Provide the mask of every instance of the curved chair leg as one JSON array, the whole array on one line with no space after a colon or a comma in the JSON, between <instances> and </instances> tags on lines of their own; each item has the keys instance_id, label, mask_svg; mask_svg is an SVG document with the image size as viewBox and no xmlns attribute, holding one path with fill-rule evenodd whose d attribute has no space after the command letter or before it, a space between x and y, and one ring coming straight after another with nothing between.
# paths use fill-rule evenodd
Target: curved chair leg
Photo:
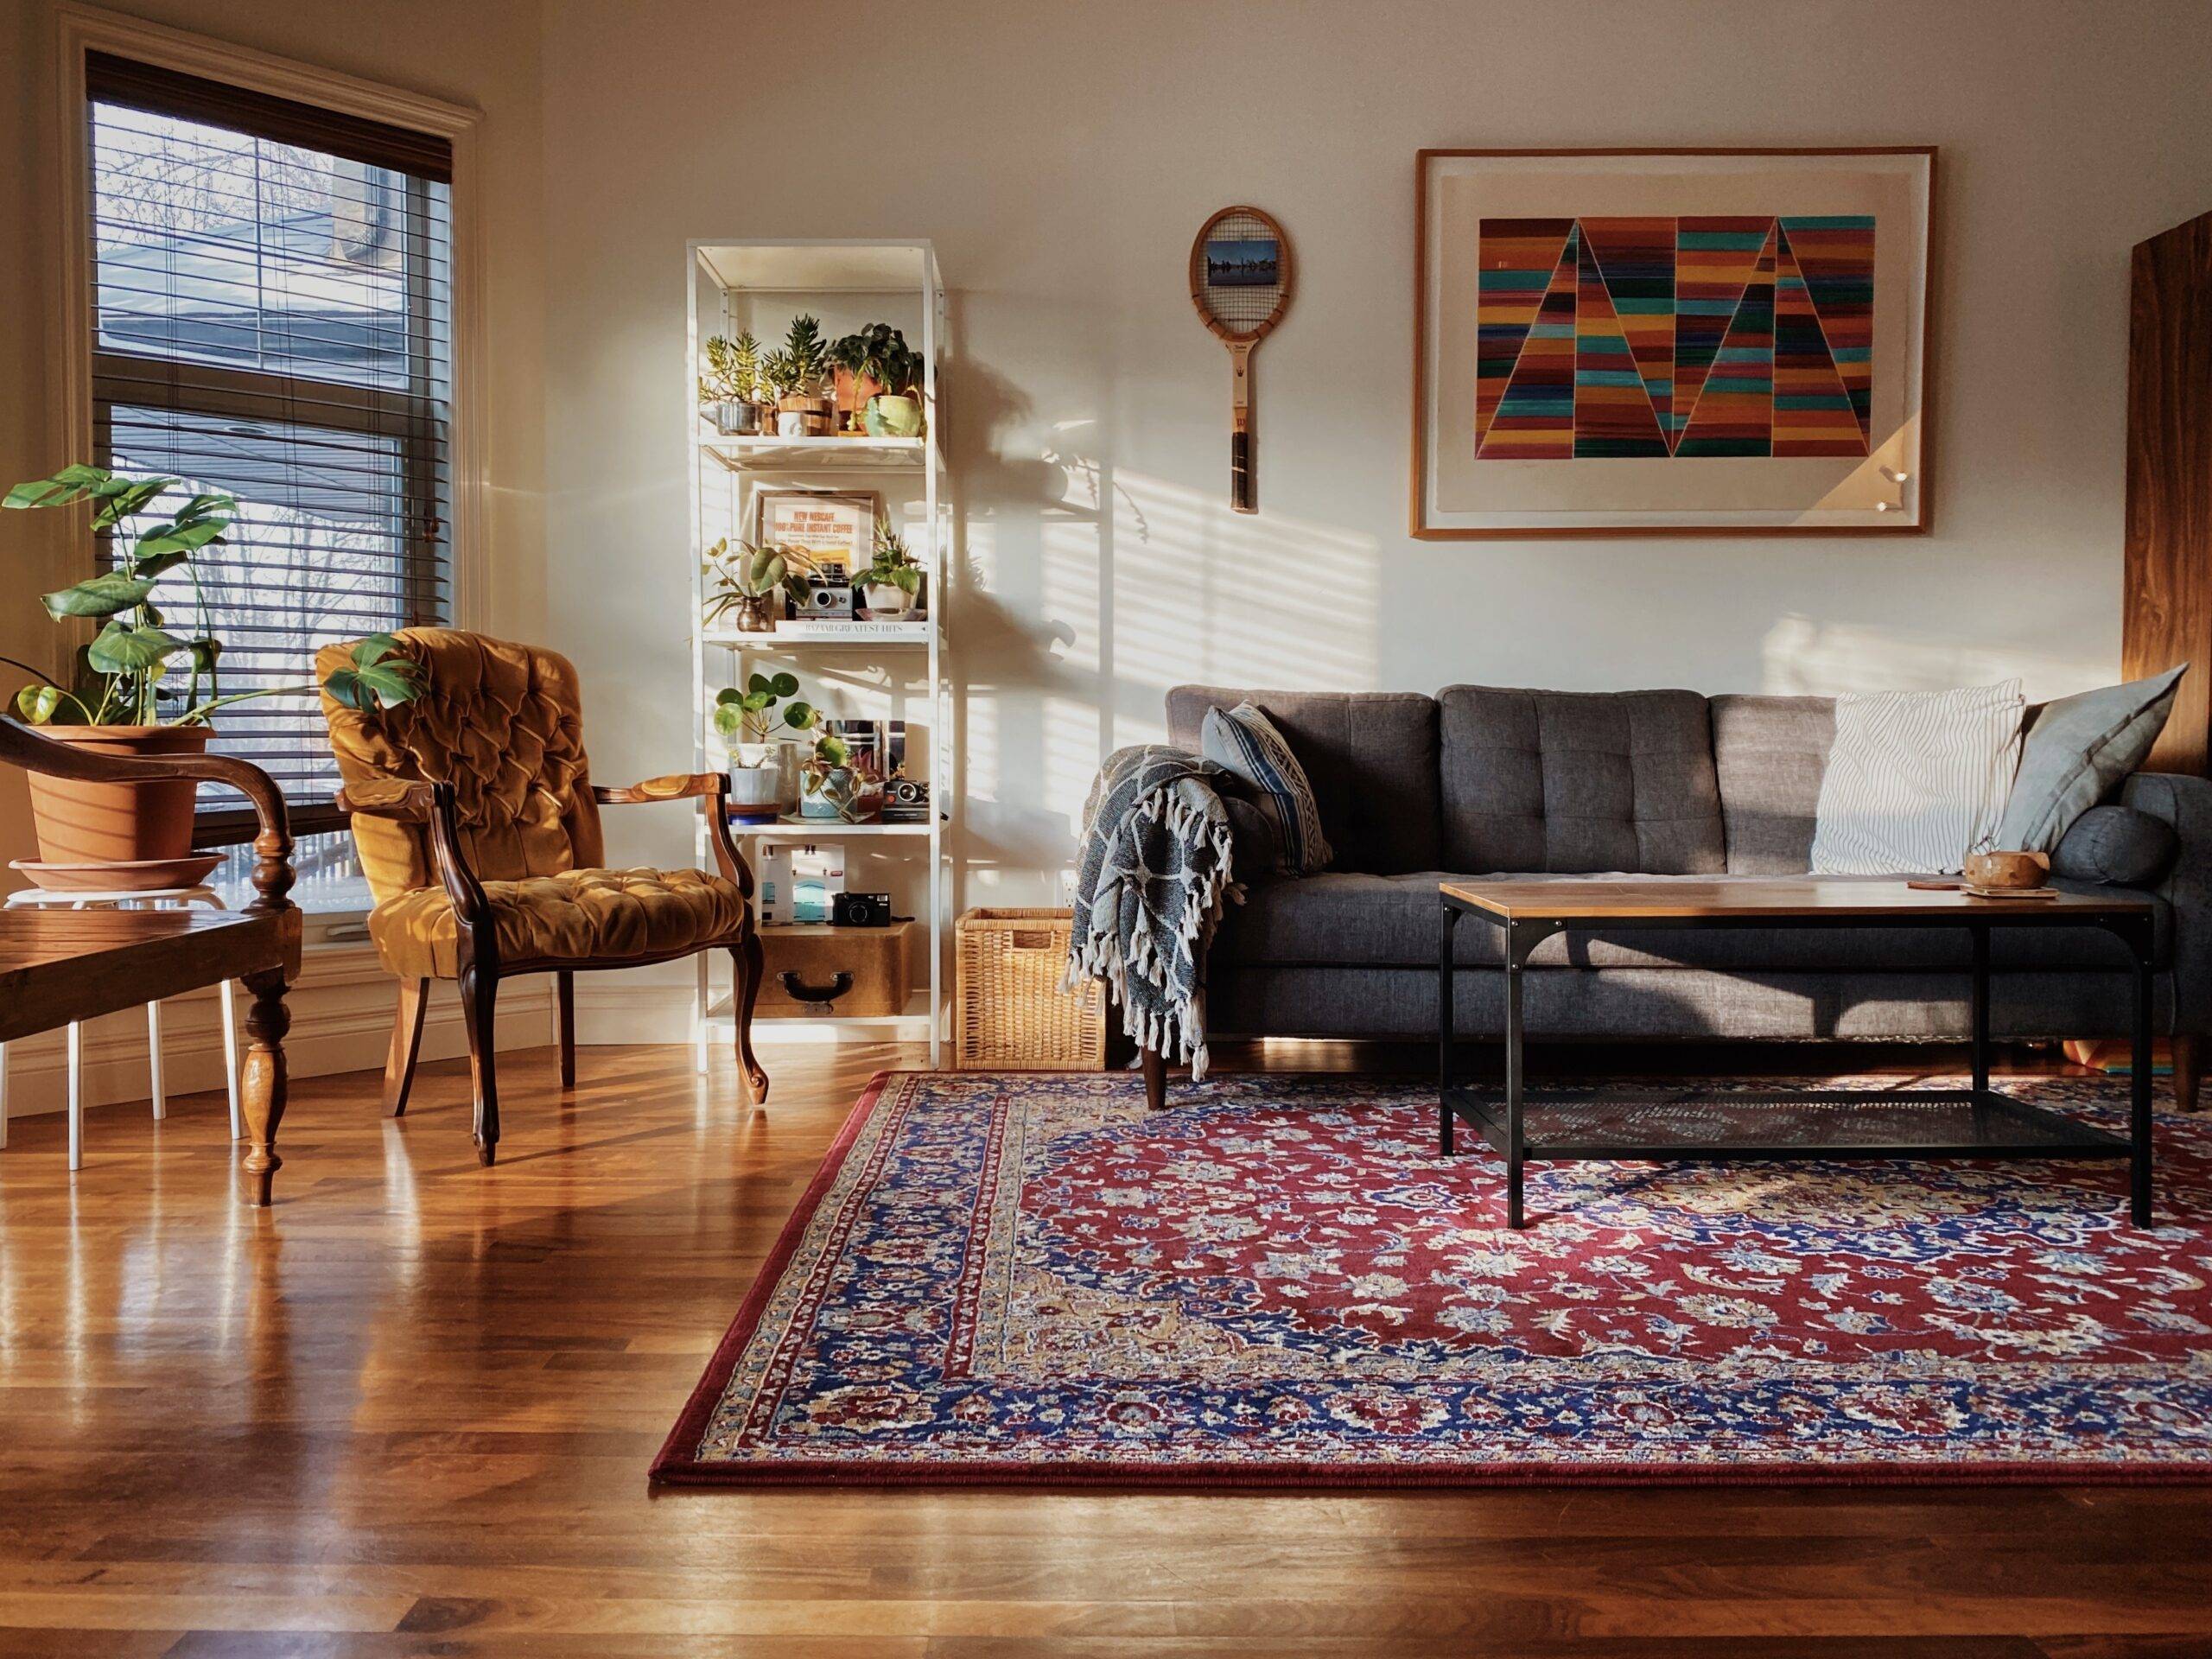
<instances>
[{"instance_id":1,"label":"curved chair leg","mask_svg":"<svg viewBox=\"0 0 2212 1659\"><path fill-rule=\"evenodd\" d=\"M459 979L464 1023L467 1036L474 1106L474 1136L480 1164L488 1166L494 1163L499 1132L496 1086L493 1024L497 976L480 973L473 966L464 969Z\"/></svg>"},{"instance_id":2,"label":"curved chair leg","mask_svg":"<svg viewBox=\"0 0 2212 1659\"><path fill-rule=\"evenodd\" d=\"M735 1045L739 1068L750 1086L752 1105L756 1109L765 1105L769 1088L769 1077L759 1062L753 1048L752 1028L759 991L765 975L765 951L758 931L749 931L741 945L731 949L736 982L734 990Z\"/></svg>"},{"instance_id":3,"label":"curved chair leg","mask_svg":"<svg viewBox=\"0 0 2212 1659\"><path fill-rule=\"evenodd\" d=\"M404 1114L425 1022L429 979L404 977L397 982L397 1000L385 1074L383 1103L387 1115L396 1117Z\"/></svg>"},{"instance_id":4,"label":"curved chair leg","mask_svg":"<svg viewBox=\"0 0 2212 1659\"><path fill-rule=\"evenodd\" d=\"M556 1016L560 1084L563 1090L572 1090L575 1083L575 1031L574 995L575 976L572 970L561 970L556 973Z\"/></svg>"}]
</instances>

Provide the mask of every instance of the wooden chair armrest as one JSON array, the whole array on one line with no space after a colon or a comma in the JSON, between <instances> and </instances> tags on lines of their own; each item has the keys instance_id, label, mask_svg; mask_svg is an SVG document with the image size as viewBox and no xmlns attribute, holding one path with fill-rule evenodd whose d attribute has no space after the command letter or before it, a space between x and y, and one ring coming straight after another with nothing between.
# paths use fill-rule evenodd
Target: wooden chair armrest
<instances>
[{"instance_id":1,"label":"wooden chair armrest","mask_svg":"<svg viewBox=\"0 0 2212 1659\"><path fill-rule=\"evenodd\" d=\"M604 805L655 803L702 797L714 793L718 783L726 792L728 780L720 773L700 774L665 774L624 787L593 786L594 801Z\"/></svg>"},{"instance_id":2,"label":"wooden chair armrest","mask_svg":"<svg viewBox=\"0 0 2212 1659\"><path fill-rule=\"evenodd\" d=\"M45 737L12 719L0 719L0 760L40 773L89 782L158 782L185 779L219 783L244 793L254 809L259 828L253 842L257 861L251 878L258 896L251 907L266 910L289 909L286 896L295 879L290 860L293 846L285 798L271 777L259 766L232 757L205 754L127 758L105 755Z\"/></svg>"},{"instance_id":3,"label":"wooden chair armrest","mask_svg":"<svg viewBox=\"0 0 2212 1659\"><path fill-rule=\"evenodd\" d=\"M404 822L429 823L434 816L434 785L425 781L379 779L343 788L336 797L336 804L341 811Z\"/></svg>"},{"instance_id":4,"label":"wooden chair armrest","mask_svg":"<svg viewBox=\"0 0 2212 1659\"><path fill-rule=\"evenodd\" d=\"M602 804L624 804L703 798L709 829L709 838L721 874L737 886L748 901L755 892L754 876L731 835L726 804L729 780L725 773L715 772L701 774L668 774L623 788L594 786L594 800Z\"/></svg>"}]
</instances>

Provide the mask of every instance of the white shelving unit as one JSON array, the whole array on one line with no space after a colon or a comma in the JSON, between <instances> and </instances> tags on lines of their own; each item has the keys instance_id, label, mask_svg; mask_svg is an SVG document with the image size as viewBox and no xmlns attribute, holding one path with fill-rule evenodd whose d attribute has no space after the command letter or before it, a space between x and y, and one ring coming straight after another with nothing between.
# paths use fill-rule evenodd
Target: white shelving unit
<instances>
[{"instance_id":1,"label":"white shelving unit","mask_svg":"<svg viewBox=\"0 0 2212 1659\"><path fill-rule=\"evenodd\" d=\"M693 616L691 632L699 769L728 764L710 718L715 692L757 671L796 673L804 697L832 716L904 720L909 772L929 779L934 814L929 823L847 825L817 821L733 824L749 857L767 840L847 845L848 887L893 891L894 909L924 925L925 981L900 1015L756 1016L756 1030L830 1030L928 1041L931 1065L940 1064L950 931L948 841L954 806L944 626L950 516L945 463L939 444L939 367L945 344L943 290L933 246L926 240L695 240L688 245L687 430L691 431ZM927 620L841 638L819 637L820 623L787 633L746 634L703 626L703 550L722 537L749 537L754 492L762 487L873 488L926 575ZM721 436L702 419L695 385L705 339L747 327L771 348L798 313L815 314L831 339L880 321L899 327L925 360L925 435L916 438ZM726 969L701 956L695 1027L702 1066L711 1041L729 1037L734 1017ZM697 853L709 857L702 821Z\"/></svg>"}]
</instances>

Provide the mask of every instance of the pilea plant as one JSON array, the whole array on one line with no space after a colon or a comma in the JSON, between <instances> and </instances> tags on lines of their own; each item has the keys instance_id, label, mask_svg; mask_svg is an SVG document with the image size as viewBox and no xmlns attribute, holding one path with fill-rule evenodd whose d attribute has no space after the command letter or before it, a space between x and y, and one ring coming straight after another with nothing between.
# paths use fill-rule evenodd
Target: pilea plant
<instances>
[{"instance_id":1,"label":"pilea plant","mask_svg":"<svg viewBox=\"0 0 2212 1659\"><path fill-rule=\"evenodd\" d=\"M238 511L235 498L221 492L194 493L168 516L142 523L124 547L125 521L137 520L181 481L172 477L135 477L87 465L73 465L46 479L18 484L3 499L9 509L52 508L92 502L92 529L110 534L116 542L115 568L41 597L55 621L100 621L99 632L77 652L74 675L53 674L11 657L0 659L35 677L14 697L15 712L31 725L158 727L203 725L221 708L255 698L315 693L314 684L264 687L224 695L219 682L222 644L211 634L208 608L192 561L200 549L222 543ZM410 701L419 690L416 668L389 635L376 635L356 645L350 665L335 672L324 688L346 706L368 709ZM174 572L191 582L193 618L188 631L179 632L155 597L162 578Z\"/></svg>"},{"instance_id":2,"label":"pilea plant","mask_svg":"<svg viewBox=\"0 0 2212 1659\"><path fill-rule=\"evenodd\" d=\"M765 744L775 740L781 733L795 736L815 727L819 714L810 703L796 699L800 685L796 677L785 671L772 676L753 673L744 690L728 687L717 694L713 718L716 732L726 741Z\"/></svg>"}]
</instances>

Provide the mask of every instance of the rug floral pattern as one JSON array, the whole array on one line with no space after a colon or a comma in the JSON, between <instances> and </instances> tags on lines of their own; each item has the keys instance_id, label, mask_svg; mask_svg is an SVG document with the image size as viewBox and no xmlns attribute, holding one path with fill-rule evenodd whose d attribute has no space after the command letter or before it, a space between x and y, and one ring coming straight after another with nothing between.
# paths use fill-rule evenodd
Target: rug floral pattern
<instances>
[{"instance_id":1,"label":"rug floral pattern","mask_svg":"<svg viewBox=\"0 0 2212 1659\"><path fill-rule=\"evenodd\" d=\"M2212 1120L2160 1116L2157 1227L2126 1224L2124 1166L2031 1162L1555 1165L1532 1168L1526 1230L1505 1229L1500 1166L1470 1135L1452 1160L1436 1155L1433 1089L1418 1082L1271 1076L1217 1077L1148 1116L1135 1077L899 1074L863 1102L655 1469L661 1479L1122 1480L1428 1483L1566 1479L2212 1478ZM2013 1085L2037 1101L2120 1127L2126 1084L2052 1080Z\"/></svg>"}]
</instances>

